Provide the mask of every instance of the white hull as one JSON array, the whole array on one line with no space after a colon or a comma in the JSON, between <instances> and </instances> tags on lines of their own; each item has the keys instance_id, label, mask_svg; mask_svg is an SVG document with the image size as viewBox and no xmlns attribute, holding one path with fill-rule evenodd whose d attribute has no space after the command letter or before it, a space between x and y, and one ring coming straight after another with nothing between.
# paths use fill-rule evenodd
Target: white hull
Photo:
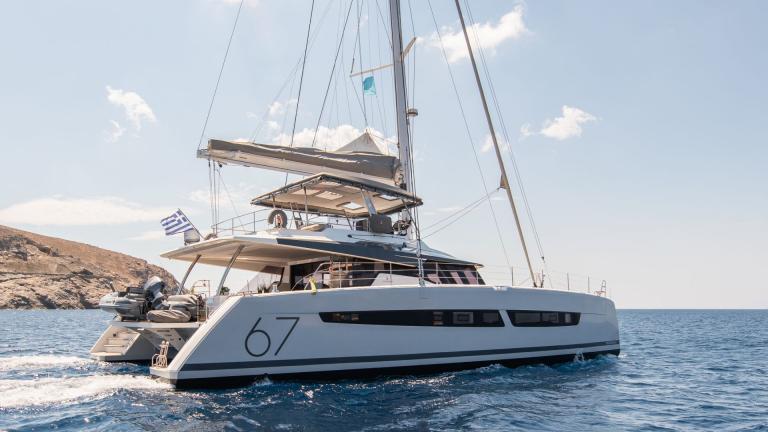
<instances>
[{"instance_id":1,"label":"white hull","mask_svg":"<svg viewBox=\"0 0 768 432\"><path fill-rule=\"evenodd\" d=\"M374 375L383 373L451 369L494 363L518 363L565 361L579 355L587 357L602 353L618 354L620 347L615 309L612 300L592 295L543 289L480 286L432 287L405 286L387 287L325 289L314 295L307 291L229 297L216 311L186 342L166 368L151 368L152 374L180 386L203 383L213 385L235 378L296 375L334 376L339 375ZM491 310L499 312L503 323L493 326L383 325L345 322L324 322L319 313L359 311L406 311L411 310ZM513 325L506 310L563 311L581 314L577 325L537 327L519 327Z\"/></svg>"}]
</instances>

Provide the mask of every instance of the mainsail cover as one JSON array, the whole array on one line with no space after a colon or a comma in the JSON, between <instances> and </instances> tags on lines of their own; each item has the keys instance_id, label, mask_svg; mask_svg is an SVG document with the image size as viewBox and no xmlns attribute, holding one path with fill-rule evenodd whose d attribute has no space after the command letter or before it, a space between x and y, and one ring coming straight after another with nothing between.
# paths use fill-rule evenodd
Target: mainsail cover
<instances>
[{"instance_id":1,"label":"mainsail cover","mask_svg":"<svg viewBox=\"0 0 768 432\"><path fill-rule=\"evenodd\" d=\"M198 157L217 161L221 163L263 168L305 175L309 175L321 173L344 174L380 181L399 186L402 180L401 166L398 158L383 154L370 136L367 132L335 151L325 151L314 148L299 147L293 148L284 146L244 142L238 142L210 139L207 149L198 150Z\"/></svg>"}]
</instances>

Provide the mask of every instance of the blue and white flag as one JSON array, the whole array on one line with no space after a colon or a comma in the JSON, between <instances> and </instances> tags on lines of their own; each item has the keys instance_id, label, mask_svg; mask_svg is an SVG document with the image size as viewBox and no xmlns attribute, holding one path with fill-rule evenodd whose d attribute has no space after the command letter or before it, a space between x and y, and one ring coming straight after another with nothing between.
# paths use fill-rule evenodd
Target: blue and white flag
<instances>
[{"instance_id":1,"label":"blue and white flag","mask_svg":"<svg viewBox=\"0 0 768 432\"><path fill-rule=\"evenodd\" d=\"M363 79L363 91L364 95L376 95L376 90L374 78L373 76L370 76Z\"/></svg>"},{"instance_id":2,"label":"blue and white flag","mask_svg":"<svg viewBox=\"0 0 768 432\"><path fill-rule=\"evenodd\" d=\"M176 234L184 232L195 229L195 228L186 216L181 210L178 210L170 216L161 220L161 224L163 227L167 236Z\"/></svg>"}]
</instances>

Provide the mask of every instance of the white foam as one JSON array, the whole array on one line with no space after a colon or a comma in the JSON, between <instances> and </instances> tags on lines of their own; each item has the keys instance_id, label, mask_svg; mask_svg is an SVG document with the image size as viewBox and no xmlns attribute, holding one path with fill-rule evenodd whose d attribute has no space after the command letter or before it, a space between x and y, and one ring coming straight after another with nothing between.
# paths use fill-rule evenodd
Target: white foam
<instances>
[{"instance_id":1,"label":"white foam","mask_svg":"<svg viewBox=\"0 0 768 432\"><path fill-rule=\"evenodd\" d=\"M31 355L26 356L0 357L0 371L17 370L40 369L63 366L78 366L86 364L91 361L85 358L70 356L40 355Z\"/></svg>"},{"instance_id":2,"label":"white foam","mask_svg":"<svg viewBox=\"0 0 768 432\"><path fill-rule=\"evenodd\" d=\"M126 375L95 375L95 376L48 378L29 380L0 380L0 408L9 408L51 404L65 403L86 398L96 399L108 396L121 389L138 390L164 390L171 389L170 385L145 377L137 377Z\"/></svg>"}]
</instances>

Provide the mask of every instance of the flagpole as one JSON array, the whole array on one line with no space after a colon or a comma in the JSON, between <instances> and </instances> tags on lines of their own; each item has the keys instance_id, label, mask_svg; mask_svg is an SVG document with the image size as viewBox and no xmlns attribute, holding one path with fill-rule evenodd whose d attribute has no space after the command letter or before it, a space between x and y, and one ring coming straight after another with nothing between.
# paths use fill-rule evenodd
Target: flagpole
<instances>
[{"instance_id":1,"label":"flagpole","mask_svg":"<svg viewBox=\"0 0 768 432\"><path fill-rule=\"evenodd\" d=\"M197 228L186 215L180 208L177 208L177 211L181 213L187 220L192 227L197 233L200 237L202 240L202 235L200 231Z\"/></svg>"}]
</instances>

